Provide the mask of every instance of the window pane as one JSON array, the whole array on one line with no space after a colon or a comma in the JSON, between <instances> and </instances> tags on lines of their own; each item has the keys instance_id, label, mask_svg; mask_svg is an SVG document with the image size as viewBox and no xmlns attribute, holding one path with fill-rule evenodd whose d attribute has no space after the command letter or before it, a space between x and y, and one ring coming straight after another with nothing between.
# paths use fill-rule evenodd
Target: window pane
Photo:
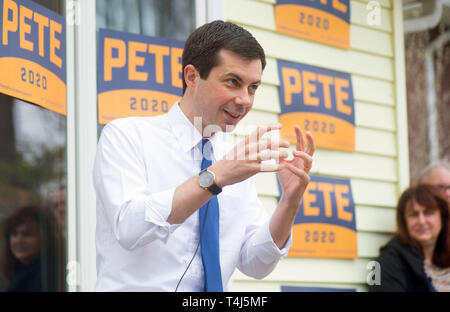
<instances>
[{"instance_id":1,"label":"window pane","mask_svg":"<svg viewBox=\"0 0 450 312\"><path fill-rule=\"evenodd\" d=\"M1 261L0 288L6 291L65 291L65 247L66 229L65 225L66 145L66 117L38 106L14 98L0 93L0 132L2 136L0 143L0 215L2 239L0 243Z\"/></svg>"},{"instance_id":2,"label":"window pane","mask_svg":"<svg viewBox=\"0 0 450 312\"><path fill-rule=\"evenodd\" d=\"M117 30L154 36L180 40L185 40L190 33L195 27L195 0L96 0L97 12L97 27Z\"/></svg>"},{"instance_id":3,"label":"window pane","mask_svg":"<svg viewBox=\"0 0 450 312\"><path fill-rule=\"evenodd\" d=\"M64 1L60 0L34 0L32 1L51 10L61 15L65 15L61 12L63 12L63 9Z\"/></svg>"}]
</instances>

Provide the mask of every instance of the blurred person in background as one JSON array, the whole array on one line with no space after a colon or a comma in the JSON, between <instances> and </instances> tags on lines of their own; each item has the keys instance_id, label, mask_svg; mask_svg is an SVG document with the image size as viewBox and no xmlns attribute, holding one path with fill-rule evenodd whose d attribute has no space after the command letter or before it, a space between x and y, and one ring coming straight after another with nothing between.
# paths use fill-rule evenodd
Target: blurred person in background
<instances>
[{"instance_id":1,"label":"blurred person in background","mask_svg":"<svg viewBox=\"0 0 450 312\"><path fill-rule=\"evenodd\" d=\"M419 185L405 190L398 201L396 216L397 220L397 234L388 244L380 249L380 255L376 260L380 265L381 273L380 284L369 286L369 291L418 292L450 291L450 245L449 212L447 202L438 188L428 185Z\"/></svg>"},{"instance_id":2,"label":"blurred person in background","mask_svg":"<svg viewBox=\"0 0 450 312\"><path fill-rule=\"evenodd\" d=\"M53 214L58 227L60 232L64 239L66 238L66 186L60 186L52 195L51 200L51 204L50 209Z\"/></svg>"},{"instance_id":3,"label":"blurred person in background","mask_svg":"<svg viewBox=\"0 0 450 312\"><path fill-rule=\"evenodd\" d=\"M60 234L55 224L53 216L37 206L25 206L17 210L3 220L2 227L3 249L1 253L1 266L4 276L10 281L9 286L4 290L7 292L30 292L53 291L63 290L62 275L58 271L62 266L60 262L64 257L60 254L62 241Z\"/></svg>"},{"instance_id":4,"label":"blurred person in background","mask_svg":"<svg viewBox=\"0 0 450 312\"><path fill-rule=\"evenodd\" d=\"M419 184L427 184L435 186L440 188L444 193L446 197L448 202L450 203L450 162L447 160L441 160L431 164L425 168L422 172L419 177Z\"/></svg>"}]
</instances>

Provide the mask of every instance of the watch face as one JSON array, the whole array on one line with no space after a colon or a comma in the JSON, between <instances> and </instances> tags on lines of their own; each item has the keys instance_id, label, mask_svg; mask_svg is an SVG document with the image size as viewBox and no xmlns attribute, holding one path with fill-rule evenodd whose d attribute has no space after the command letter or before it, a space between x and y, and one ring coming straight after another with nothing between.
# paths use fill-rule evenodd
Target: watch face
<instances>
[{"instance_id":1,"label":"watch face","mask_svg":"<svg viewBox=\"0 0 450 312\"><path fill-rule=\"evenodd\" d=\"M199 176L199 180L200 186L206 188L210 187L213 183L214 181L214 177L212 173L207 171L203 171Z\"/></svg>"}]
</instances>

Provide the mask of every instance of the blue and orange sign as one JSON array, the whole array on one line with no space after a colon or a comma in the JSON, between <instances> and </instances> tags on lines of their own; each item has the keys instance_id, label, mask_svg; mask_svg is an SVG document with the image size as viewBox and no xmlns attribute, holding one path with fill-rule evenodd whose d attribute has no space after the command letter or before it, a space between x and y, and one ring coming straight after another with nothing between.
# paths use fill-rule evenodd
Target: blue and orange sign
<instances>
[{"instance_id":1,"label":"blue and orange sign","mask_svg":"<svg viewBox=\"0 0 450 312\"><path fill-rule=\"evenodd\" d=\"M281 106L280 123L284 124L280 132L283 138L294 144L297 142L292 126L299 125L304 131L309 131L313 134L317 147L348 151L355 151L355 122L354 101L351 75L298 63L287 62L278 60L278 71L280 79L280 100Z\"/></svg>"},{"instance_id":2,"label":"blue and orange sign","mask_svg":"<svg viewBox=\"0 0 450 312\"><path fill-rule=\"evenodd\" d=\"M29 0L0 0L0 92L34 103L61 114L66 114L67 110L66 99L66 46L65 21L63 17Z\"/></svg>"},{"instance_id":3,"label":"blue and orange sign","mask_svg":"<svg viewBox=\"0 0 450 312\"><path fill-rule=\"evenodd\" d=\"M346 49L350 49L350 7L349 0L277 0L275 10L275 22L277 31L302 38Z\"/></svg>"},{"instance_id":4,"label":"blue and orange sign","mask_svg":"<svg viewBox=\"0 0 450 312\"><path fill-rule=\"evenodd\" d=\"M184 42L174 40L152 37L109 30L99 29L98 102L99 123L105 124L114 119L123 117L138 116L156 116L168 112L172 105L182 97L182 55Z\"/></svg>"},{"instance_id":5,"label":"blue and orange sign","mask_svg":"<svg viewBox=\"0 0 450 312\"><path fill-rule=\"evenodd\" d=\"M304 194L303 199L298 212L295 218L293 229L293 243L287 256L296 257L346 258L357 258L357 237L355 215L355 209L350 182L349 180L317 176L311 175L311 180Z\"/></svg>"}]
</instances>

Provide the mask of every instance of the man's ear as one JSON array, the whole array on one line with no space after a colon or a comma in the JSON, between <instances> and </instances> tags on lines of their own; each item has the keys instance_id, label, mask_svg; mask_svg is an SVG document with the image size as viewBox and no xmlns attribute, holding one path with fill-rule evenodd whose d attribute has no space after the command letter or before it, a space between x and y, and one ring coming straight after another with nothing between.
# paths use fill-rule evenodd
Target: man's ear
<instances>
[{"instance_id":1,"label":"man's ear","mask_svg":"<svg viewBox=\"0 0 450 312\"><path fill-rule=\"evenodd\" d=\"M198 79L199 78L200 78L199 72L197 70L192 64L189 64L185 66L184 71L184 76L187 88L195 89Z\"/></svg>"}]
</instances>

